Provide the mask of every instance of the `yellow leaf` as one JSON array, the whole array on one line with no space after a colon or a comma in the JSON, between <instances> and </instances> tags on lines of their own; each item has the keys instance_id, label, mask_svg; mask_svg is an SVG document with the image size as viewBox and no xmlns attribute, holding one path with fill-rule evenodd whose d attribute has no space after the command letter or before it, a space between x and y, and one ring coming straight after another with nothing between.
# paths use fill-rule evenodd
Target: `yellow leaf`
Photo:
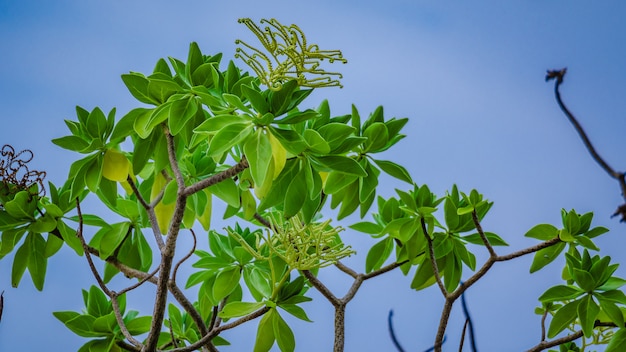
<instances>
[{"instance_id":1,"label":"yellow leaf","mask_svg":"<svg viewBox=\"0 0 626 352\"><path fill-rule=\"evenodd\" d=\"M329 172L320 171L319 174L322 181L322 187L325 188L325 186L329 173Z\"/></svg>"},{"instance_id":2,"label":"yellow leaf","mask_svg":"<svg viewBox=\"0 0 626 352\"><path fill-rule=\"evenodd\" d=\"M273 179L269 177L266 177L262 185L255 185L254 190L254 192L257 198L261 199L265 198L271 188L273 183ZM268 171L269 174L273 174L274 166L274 159L271 159L269 164Z\"/></svg>"},{"instance_id":3,"label":"yellow leaf","mask_svg":"<svg viewBox=\"0 0 626 352\"><path fill-rule=\"evenodd\" d=\"M107 149L104 155L103 167L102 172L102 176L112 181L122 182L126 180L128 176L130 167L130 163L124 154L116 150L112 149Z\"/></svg>"},{"instance_id":4,"label":"yellow leaf","mask_svg":"<svg viewBox=\"0 0 626 352\"><path fill-rule=\"evenodd\" d=\"M163 202L160 202L155 206L154 210L157 220L158 225L161 233L166 234L168 230L169 225L174 212L175 202L170 204L164 205ZM151 201L156 198L163 189L168 182L160 172L155 174L155 180L152 186L151 193Z\"/></svg>"},{"instance_id":5,"label":"yellow leaf","mask_svg":"<svg viewBox=\"0 0 626 352\"><path fill-rule=\"evenodd\" d=\"M268 133L270 143L272 150L272 158L274 162L274 171L272 179L276 179L276 178L281 172L285 166L287 157L286 150L282 145L279 140L274 137L271 133Z\"/></svg>"},{"instance_id":6,"label":"yellow leaf","mask_svg":"<svg viewBox=\"0 0 626 352\"><path fill-rule=\"evenodd\" d=\"M206 195L207 199L207 203L204 209L202 214L199 216L197 218L200 223L205 231L209 231L211 222L212 206L212 194L206 189L202 190Z\"/></svg>"}]
</instances>

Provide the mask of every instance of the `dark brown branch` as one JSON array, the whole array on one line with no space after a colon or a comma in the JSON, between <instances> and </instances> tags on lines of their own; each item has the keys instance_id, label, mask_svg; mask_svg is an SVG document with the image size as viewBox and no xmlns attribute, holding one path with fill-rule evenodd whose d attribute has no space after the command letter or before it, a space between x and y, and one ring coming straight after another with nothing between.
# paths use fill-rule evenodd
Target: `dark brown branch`
<instances>
[{"instance_id":1,"label":"dark brown branch","mask_svg":"<svg viewBox=\"0 0 626 352\"><path fill-rule=\"evenodd\" d=\"M582 329L572 334L554 340L548 341L542 341L538 344L527 351L528 352L539 352L552 347L558 346L565 343L573 341L583 336Z\"/></svg>"},{"instance_id":2,"label":"dark brown branch","mask_svg":"<svg viewBox=\"0 0 626 352\"><path fill-rule=\"evenodd\" d=\"M189 229L192 235L193 240L193 244L192 248L188 254L184 257L175 265L172 276L172 281L176 282L176 278L177 272L181 264L192 256L195 251L197 243L197 241L195 233L193 229Z\"/></svg>"},{"instance_id":3,"label":"dark brown branch","mask_svg":"<svg viewBox=\"0 0 626 352\"><path fill-rule=\"evenodd\" d=\"M565 68L561 70L548 71L547 80L555 78L555 95L558 105L568 118L576 130L592 157L610 176L617 179L624 175L615 172L597 152L593 146L585 131L578 121L566 106L562 100L560 93L560 86L563 82L564 75L566 74L567 69Z\"/></svg>"},{"instance_id":4,"label":"dark brown branch","mask_svg":"<svg viewBox=\"0 0 626 352\"><path fill-rule=\"evenodd\" d=\"M185 188L184 194L188 196L201 190L218 183L228 178L231 178L238 174L247 168L249 165L245 157L242 157L240 161L232 167L212 176L202 180L190 186Z\"/></svg>"},{"instance_id":5,"label":"dark brown branch","mask_svg":"<svg viewBox=\"0 0 626 352\"><path fill-rule=\"evenodd\" d=\"M221 325L217 328L213 329L206 335L203 338L188 346L174 349L167 351L172 352L191 352L196 350L201 347L206 345L216 336L223 331L231 329L251 320L255 319L261 316L269 311L271 309L268 307L264 307L246 316L240 318L227 324Z\"/></svg>"},{"instance_id":6,"label":"dark brown branch","mask_svg":"<svg viewBox=\"0 0 626 352\"><path fill-rule=\"evenodd\" d=\"M423 232L424 235L427 241L429 253L430 260L433 272L437 283L444 297L447 297L448 293L441 279L441 278L436 260L433 244L433 242L428 232L424 218L422 217L420 220Z\"/></svg>"},{"instance_id":7,"label":"dark brown branch","mask_svg":"<svg viewBox=\"0 0 626 352\"><path fill-rule=\"evenodd\" d=\"M158 224L155 212L154 213L154 208L158 203L164 194L164 190L161 190L159 196L155 199L156 203L152 204L148 204L141 194L134 181L129 175L127 181L138 200L143 207L146 211L148 215L152 230L159 249L163 249L164 243Z\"/></svg>"},{"instance_id":8,"label":"dark brown branch","mask_svg":"<svg viewBox=\"0 0 626 352\"><path fill-rule=\"evenodd\" d=\"M472 218L475 227L480 236L480 237L487 249L491 257L497 257L497 255L493 247L490 243L483 230L479 220L475 209L474 209L471 214L472 214Z\"/></svg>"},{"instance_id":9,"label":"dark brown branch","mask_svg":"<svg viewBox=\"0 0 626 352\"><path fill-rule=\"evenodd\" d=\"M117 301L118 294L107 287L96 268L94 264L83 234L83 218L79 199L76 197L76 206L79 222L79 226L77 232L77 236L81 242L90 268L97 282L101 289L111 300L112 306L116 320L121 332L130 343L137 348L142 349L143 345L131 335L127 328L123 319L119 305Z\"/></svg>"},{"instance_id":10,"label":"dark brown branch","mask_svg":"<svg viewBox=\"0 0 626 352\"><path fill-rule=\"evenodd\" d=\"M576 130L588 151L592 157L608 175L618 181L623 199L626 201L626 177L624 172L617 172L601 157L593 146L585 131L578 121L566 106L562 100L560 92L560 88L567 70L564 68L561 70L549 70L546 76L546 81L553 79L555 79L555 96L559 106ZM626 222L626 204L620 205L612 216L621 215L620 222Z\"/></svg>"}]
</instances>

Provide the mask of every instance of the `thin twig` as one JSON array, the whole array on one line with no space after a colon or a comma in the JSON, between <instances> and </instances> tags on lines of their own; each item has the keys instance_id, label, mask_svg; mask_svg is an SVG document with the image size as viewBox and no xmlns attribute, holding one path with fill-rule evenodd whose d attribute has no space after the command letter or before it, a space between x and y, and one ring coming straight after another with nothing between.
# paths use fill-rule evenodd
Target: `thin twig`
<instances>
[{"instance_id":1,"label":"thin twig","mask_svg":"<svg viewBox=\"0 0 626 352\"><path fill-rule=\"evenodd\" d=\"M76 208L79 221L77 235L83 247L90 269L102 291L111 299L112 306L116 320L121 332L130 343L134 346L142 349L143 345L131 335L126 326L121 313L119 305L117 301L118 294L107 287L96 268L83 235L83 218L79 199L76 197Z\"/></svg>"},{"instance_id":2,"label":"thin twig","mask_svg":"<svg viewBox=\"0 0 626 352\"><path fill-rule=\"evenodd\" d=\"M588 151L592 157L608 175L618 181L623 199L626 201L626 176L624 172L617 172L600 156L593 146L585 131L575 117L567 107L562 100L560 92L560 88L567 70L568 69L564 68L560 70L548 70L546 77L546 81L553 79L555 79L555 96L558 104L576 130ZM626 222L626 204L622 204L612 216L621 215L621 222Z\"/></svg>"},{"instance_id":3,"label":"thin twig","mask_svg":"<svg viewBox=\"0 0 626 352\"><path fill-rule=\"evenodd\" d=\"M176 278L177 272L181 264L192 256L195 251L197 243L197 241L195 233L193 229L189 229L192 235L193 240L193 244L192 248L188 254L184 257L175 265L172 276L172 281L176 282Z\"/></svg>"},{"instance_id":4,"label":"thin twig","mask_svg":"<svg viewBox=\"0 0 626 352\"><path fill-rule=\"evenodd\" d=\"M141 194L134 181L129 175L127 181L138 200L147 212L150 224L153 231L154 237L159 249L163 249L164 243L155 213L154 208L160 201L164 193L164 189L159 193L160 197L157 197L155 204L148 204Z\"/></svg>"},{"instance_id":5,"label":"thin twig","mask_svg":"<svg viewBox=\"0 0 626 352\"><path fill-rule=\"evenodd\" d=\"M393 310L390 310L388 316L388 328L392 341L398 352L404 352L404 350L400 344L396 336L393 326L392 320L393 314Z\"/></svg>"},{"instance_id":6,"label":"thin twig","mask_svg":"<svg viewBox=\"0 0 626 352\"><path fill-rule=\"evenodd\" d=\"M470 321L469 319L466 319L462 330L461 339L459 345L459 352L462 352L465 338L466 333L468 325L469 325Z\"/></svg>"},{"instance_id":7,"label":"thin twig","mask_svg":"<svg viewBox=\"0 0 626 352\"><path fill-rule=\"evenodd\" d=\"M471 214L472 214L472 219L474 223L474 225L489 253L491 257L497 257L497 255L493 247L490 243L483 230L479 220L475 209L474 209Z\"/></svg>"},{"instance_id":8,"label":"thin twig","mask_svg":"<svg viewBox=\"0 0 626 352\"><path fill-rule=\"evenodd\" d=\"M428 244L429 255L432 268L436 281L444 297L448 297L448 293L441 279L441 278L436 260L433 244L433 242L428 232L424 218L423 217L420 219L423 232Z\"/></svg>"},{"instance_id":9,"label":"thin twig","mask_svg":"<svg viewBox=\"0 0 626 352\"><path fill-rule=\"evenodd\" d=\"M119 295L126 293L140 286L144 283L148 281L153 277L154 277L159 270L159 267L158 267L154 270L148 275L142 278L136 283L135 284L121 290L118 294Z\"/></svg>"}]
</instances>

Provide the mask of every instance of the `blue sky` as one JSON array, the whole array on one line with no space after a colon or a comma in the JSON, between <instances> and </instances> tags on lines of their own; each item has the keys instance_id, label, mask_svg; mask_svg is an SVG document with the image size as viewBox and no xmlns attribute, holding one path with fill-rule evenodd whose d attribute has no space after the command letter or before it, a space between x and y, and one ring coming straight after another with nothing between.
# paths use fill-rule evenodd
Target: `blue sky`
<instances>
[{"instance_id":1,"label":"blue sky","mask_svg":"<svg viewBox=\"0 0 626 352\"><path fill-rule=\"evenodd\" d=\"M129 71L150 72L158 58L169 56L185 58L190 41L197 41L204 53L222 52L231 59L237 38L252 38L237 18L275 18L284 23L297 23L311 41L329 49L341 49L349 64L337 67L344 75L344 89L320 89L307 102L313 107L326 97L334 114L348 113L353 102L364 116L382 104L386 115L411 118L403 133L409 136L384 156L406 166L418 184L425 183L442 196L455 182L463 190L477 189L496 204L483 223L485 230L498 233L512 246L498 249L501 255L536 243L522 235L538 222L559 225L561 208L595 212L595 223L612 229L599 242L603 254L624 260L626 226L609 216L622 201L617 184L596 165L553 100L553 84L544 82L545 69L569 67L561 93L602 155L617 170L626 168L622 141L626 127L624 95L626 24L623 19L626 5L581 1L493 1L471 2L393 1L228 1L143 1L109 2L0 0L0 144L11 144L17 149L30 148L36 155L32 167L47 171L50 182L62 183L75 156L53 145L50 140L67 134L63 119L75 119L74 106L117 108L119 117L138 105L124 87L119 75ZM0 290L5 290L5 307L0 328L0 350L75 350L84 343L53 317L51 311L82 309L81 289L94 283L83 258L76 258L70 250L63 250L49 261L45 291L37 293L27 276L17 290L10 287L11 255L0 262ZM533 275L528 274L531 257L496 265L489 274L467 293L481 351L521 351L539 342L540 318L532 313L540 293L560 281L560 261ZM436 288L415 292L409 288L411 278L394 272L366 282L347 309L346 351L378 351L393 350L386 328L387 311L394 308L398 337L408 351L421 351L432 344L443 300ZM322 351L332 349L332 309L318 294L310 293L314 300L305 307L314 324L295 322L297 351ZM345 230L343 238L360 252L346 263L362 272L367 249L375 242L364 235ZM223 351L251 350L256 326L254 322L224 335L234 343ZM457 350L463 317L460 307L455 307L448 330L447 350ZM331 267L320 275L340 296L348 285L347 277ZM129 298L129 303L148 315L152 308L143 297ZM406 185L387 180L379 192L388 196ZM617 273L626 278L625 267Z\"/></svg>"}]
</instances>

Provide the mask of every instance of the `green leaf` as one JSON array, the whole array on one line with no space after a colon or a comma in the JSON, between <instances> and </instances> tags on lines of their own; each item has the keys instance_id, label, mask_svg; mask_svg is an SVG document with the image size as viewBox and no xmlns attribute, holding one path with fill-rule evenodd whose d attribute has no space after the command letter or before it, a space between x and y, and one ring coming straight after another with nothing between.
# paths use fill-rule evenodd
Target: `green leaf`
<instances>
[{"instance_id":1,"label":"green leaf","mask_svg":"<svg viewBox=\"0 0 626 352\"><path fill-rule=\"evenodd\" d=\"M415 274L410 287L418 291L433 285L436 281L430 260L429 258L425 258L425 259L418 267Z\"/></svg>"},{"instance_id":2,"label":"green leaf","mask_svg":"<svg viewBox=\"0 0 626 352\"><path fill-rule=\"evenodd\" d=\"M221 312L219 314L220 317L225 318L239 317L247 315L265 306L265 303L261 302L230 302L225 305Z\"/></svg>"},{"instance_id":3,"label":"green leaf","mask_svg":"<svg viewBox=\"0 0 626 352\"><path fill-rule=\"evenodd\" d=\"M605 352L617 352L626 351L626 328L623 327L615 332L606 348Z\"/></svg>"},{"instance_id":4,"label":"green leaf","mask_svg":"<svg viewBox=\"0 0 626 352\"><path fill-rule=\"evenodd\" d=\"M620 327L624 326L624 317L621 311L617 305L611 301L605 299L601 296L595 296L598 300L601 308L606 314L616 325L616 326Z\"/></svg>"},{"instance_id":5,"label":"green leaf","mask_svg":"<svg viewBox=\"0 0 626 352\"><path fill-rule=\"evenodd\" d=\"M306 174L304 169L300 169L296 175L292 180L287 188L285 195L284 202L284 217L289 218L295 215L299 212L303 205L308 192L306 180Z\"/></svg>"},{"instance_id":6,"label":"green leaf","mask_svg":"<svg viewBox=\"0 0 626 352\"><path fill-rule=\"evenodd\" d=\"M261 115L266 114L269 110L269 105L265 97L259 92L254 88L247 85L242 85L241 90L242 88L242 93L250 102L253 108Z\"/></svg>"},{"instance_id":7,"label":"green leaf","mask_svg":"<svg viewBox=\"0 0 626 352\"><path fill-rule=\"evenodd\" d=\"M149 81L142 74L136 73L131 73L129 74L123 74L122 79L124 83L127 87L132 95L139 101L147 104L156 105L159 103L148 94L148 87Z\"/></svg>"},{"instance_id":8,"label":"green leaf","mask_svg":"<svg viewBox=\"0 0 626 352\"><path fill-rule=\"evenodd\" d=\"M222 181L211 186L207 188L208 191L224 201L230 206L238 209L241 205L240 194L240 189L232 178L227 178Z\"/></svg>"},{"instance_id":9,"label":"green leaf","mask_svg":"<svg viewBox=\"0 0 626 352\"><path fill-rule=\"evenodd\" d=\"M508 246L508 243L504 241L501 237L494 233L490 232L483 232L492 246ZM485 245L479 233L473 233L473 234L462 236L464 240L470 243L478 245Z\"/></svg>"},{"instance_id":10,"label":"green leaf","mask_svg":"<svg viewBox=\"0 0 626 352\"><path fill-rule=\"evenodd\" d=\"M74 313L77 315L72 318L65 321L64 323L66 327L76 334L82 337L100 337L102 333L94 332L93 329L93 325L96 319L96 318L90 315L80 315L74 312L56 312L52 313L61 321L61 318L68 319L68 313Z\"/></svg>"},{"instance_id":11,"label":"green leaf","mask_svg":"<svg viewBox=\"0 0 626 352\"><path fill-rule=\"evenodd\" d=\"M558 235L558 229L552 225L548 224L539 224L530 229L524 236L538 239L544 241L552 239Z\"/></svg>"},{"instance_id":12,"label":"green leaf","mask_svg":"<svg viewBox=\"0 0 626 352\"><path fill-rule=\"evenodd\" d=\"M381 241L372 246L367 255L366 262L366 273L379 269L389 257L393 249L394 243L392 237L386 237Z\"/></svg>"},{"instance_id":13,"label":"green leaf","mask_svg":"<svg viewBox=\"0 0 626 352\"><path fill-rule=\"evenodd\" d=\"M382 232L383 228L382 226L376 223L368 222L360 222L349 226L352 229L361 232L369 234L376 235L380 234Z\"/></svg>"},{"instance_id":14,"label":"green leaf","mask_svg":"<svg viewBox=\"0 0 626 352\"><path fill-rule=\"evenodd\" d=\"M349 185L353 184L358 178L358 176L344 173L335 171L330 171L328 175L324 185L324 190L326 194L333 194L338 192Z\"/></svg>"},{"instance_id":15,"label":"green leaf","mask_svg":"<svg viewBox=\"0 0 626 352\"><path fill-rule=\"evenodd\" d=\"M543 303L558 301L562 301L574 299L584 293L584 292L575 287L571 286L562 285L558 285L552 287L547 290L539 297L539 301Z\"/></svg>"},{"instance_id":16,"label":"green leaf","mask_svg":"<svg viewBox=\"0 0 626 352\"><path fill-rule=\"evenodd\" d=\"M572 272L573 278L580 287L586 292L592 292L596 287L596 282L593 276L588 272L577 268L573 268Z\"/></svg>"},{"instance_id":17,"label":"green leaf","mask_svg":"<svg viewBox=\"0 0 626 352\"><path fill-rule=\"evenodd\" d=\"M130 333L130 334L134 336L143 334L149 331L151 326L152 320L152 316L143 316L131 320L126 323L126 326Z\"/></svg>"},{"instance_id":18,"label":"green leaf","mask_svg":"<svg viewBox=\"0 0 626 352\"><path fill-rule=\"evenodd\" d=\"M30 252L27 265L33 283L37 290L42 291L44 284L47 266L47 258L45 254L46 242L41 234L35 233L30 233L25 240L31 242L28 248Z\"/></svg>"},{"instance_id":19,"label":"green leaf","mask_svg":"<svg viewBox=\"0 0 626 352\"><path fill-rule=\"evenodd\" d=\"M596 318L600 311L600 307L596 304L591 295L587 295L580 300L577 308L578 316L580 320L580 324L584 333L585 337L590 337L593 335L594 325Z\"/></svg>"},{"instance_id":20,"label":"green leaf","mask_svg":"<svg viewBox=\"0 0 626 352\"><path fill-rule=\"evenodd\" d=\"M299 154L305 150L307 146L307 144L302 136L298 133L292 130L281 129L270 126L269 129L272 134L281 144L286 150L295 155Z\"/></svg>"},{"instance_id":21,"label":"green leaf","mask_svg":"<svg viewBox=\"0 0 626 352\"><path fill-rule=\"evenodd\" d=\"M172 135L176 135L182 130L189 120L193 118L198 110L198 102L193 96L189 96L185 95L185 97L181 99L173 101L169 110L169 115L168 124L170 131Z\"/></svg>"},{"instance_id":22,"label":"green leaf","mask_svg":"<svg viewBox=\"0 0 626 352\"><path fill-rule=\"evenodd\" d=\"M586 235L589 238L593 238L608 232L610 230L604 227L600 226L592 229L587 232Z\"/></svg>"},{"instance_id":23,"label":"green leaf","mask_svg":"<svg viewBox=\"0 0 626 352\"><path fill-rule=\"evenodd\" d=\"M389 140L389 134L387 128L385 124L381 122L375 122L367 127L364 131L362 135L368 138L364 145L364 152L375 152L380 150L385 147Z\"/></svg>"},{"instance_id":24,"label":"green leaf","mask_svg":"<svg viewBox=\"0 0 626 352\"><path fill-rule=\"evenodd\" d=\"M52 142L58 146L65 149L77 152L83 152L87 151L90 145L87 141L80 137L72 135L73 136L66 136L58 138L52 139Z\"/></svg>"},{"instance_id":25,"label":"green leaf","mask_svg":"<svg viewBox=\"0 0 626 352\"><path fill-rule=\"evenodd\" d=\"M104 316L112 312L112 307L108 301L105 295L99 288L94 285L92 285L89 290L88 294L87 305L87 311L89 315L96 317Z\"/></svg>"},{"instance_id":26,"label":"green leaf","mask_svg":"<svg viewBox=\"0 0 626 352\"><path fill-rule=\"evenodd\" d=\"M220 272L217 276L212 290L213 296L215 300L220 301L227 296L233 292L239 283L241 276L241 272L238 266L234 266L225 269Z\"/></svg>"},{"instance_id":27,"label":"green leaf","mask_svg":"<svg viewBox=\"0 0 626 352\"><path fill-rule=\"evenodd\" d=\"M530 268L530 272L533 273L539 270L547 265L556 259L563 250L566 244L563 242L556 243L556 244L538 251L537 252L534 257Z\"/></svg>"},{"instance_id":28,"label":"green leaf","mask_svg":"<svg viewBox=\"0 0 626 352\"><path fill-rule=\"evenodd\" d=\"M116 123L110 138L111 141L120 141L131 134L134 130L135 120L144 115L148 116L153 109L141 108L136 108L131 110Z\"/></svg>"},{"instance_id":29,"label":"green leaf","mask_svg":"<svg viewBox=\"0 0 626 352\"><path fill-rule=\"evenodd\" d=\"M330 146L331 152L341 146L344 141L355 133L355 128L342 123L332 122L334 123L328 123L320 127L317 131L319 134L327 143Z\"/></svg>"},{"instance_id":30,"label":"green leaf","mask_svg":"<svg viewBox=\"0 0 626 352\"><path fill-rule=\"evenodd\" d=\"M32 251L30 250L31 242L27 238L22 245L16 252L14 258L12 269L11 280L12 287L17 287L25 271L29 261L29 257ZM31 234L27 235L31 237Z\"/></svg>"},{"instance_id":31,"label":"green leaf","mask_svg":"<svg viewBox=\"0 0 626 352\"><path fill-rule=\"evenodd\" d=\"M44 233L53 231L57 227L57 220L48 213L45 213L44 216L40 217L28 227L28 230L35 233Z\"/></svg>"},{"instance_id":32,"label":"green leaf","mask_svg":"<svg viewBox=\"0 0 626 352\"><path fill-rule=\"evenodd\" d=\"M272 159L272 149L268 135L264 133L263 129L258 129L248 140L244 145L244 152L248 161L251 175L255 184L259 187L263 185L265 180L268 175L269 166Z\"/></svg>"},{"instance_id":33,"label":"green leaf","mask_svg":"<svg viewBox=\"0 0 626 352\"><path fill-rule=\"evenodd\" d=\"M234 123L224 127L224 128L220 130L211 138L207 152L208 156L219 156L244 140L253 132L253 126L249 123Z\"/></svg>"},{"instance_id":34,"label":"green leaf","mask_svg":"<svg viewBox=\"0 0 626 352\"><path fill-rule=\"evenodd\" d=\"M29 191L21 191L16 193L13 199L5 203L4 204L4 208L8 214L17 219L33 219L33 214L36 208L36 203L33 198L29 193Z\"/></svg>"},{"instance_id":35,"label":"green leaf","mask_svg":"<svg viewBox=\"0 0 626 352\"><path fill-rule=\"evenodd\" d=\"M367 173L355 159L348 157L336 155L329 155L327 156L309 156L310 160L325 169L324 171L335 171L352 175L363 177L367 176Z\"/></svg>"},{"instance_id":36,"label":"green leaf","mask_svg":"<svg viewBox=\"0 0 626 352\"><path fill-rule=\"evenodd\" d=\"M304 310L300 307L294 304L288 304L280 303L279 307L297 318L308 322L313 322L309 318Z\"/></svg>"},{"instance_id":37,"label":"green leaf","mask_svg":"<svg viewBox=\"0 0 626 352\"><path fill-rule=\"evenodd\" d=\"M277 343L281 351L292 352L295 350L295 338L292 330L281 316L280 316L276 310L273 316L273 328Z\"/></svg>"},{"instance_id":38,"label":"green leaf","mask_svg":"<svg viewBox=\"0 0 626 352\"><path fill-rule=\"evenodd\" d=\"M97 232L102 233L102 237L99 248L100 252L100 257L104 259L108 258L114 252L124 239L128 233L130 222L123 222L121 223L117 223L112 225L108 228L104 228Z\"/></svg>"},{"instance_id":39,"label":"green leaf","mask_svg":"<svg viewBox=\"0 0 626 352\"><path fill-rule=\"evenodd\" d=\"M268 352L271 348L274 343L275 339L273 324L273 319L272 315L275 314L275 309L271 309L260 319L257 331L256 339L253 352Z\"/></svg>"},{"instance_id":40,"label":"green leaf","mask_svg":"<svg viewBox=\"0 0 626 352\"><path fill-rule=\"evenodd\" d=\"M560 308L554 315L550 324L548 331L548 337L553 338L569 326L577 317L577 311L580 301L576 300L569 303Z\"/></svg>"},{"instance_id":41,"label":"green leaf","mask_svg":"<svg viewBox=\"0 0 626 352\"><path fill-rule=\"evenodd\" d=\"M303 135L303 136L308 146L308 148L312 153L326 154L330 152L330 146L327 141L323 139L323 138L317 131L310 129L305 129Z\"/></svg>"}]
</instances>

